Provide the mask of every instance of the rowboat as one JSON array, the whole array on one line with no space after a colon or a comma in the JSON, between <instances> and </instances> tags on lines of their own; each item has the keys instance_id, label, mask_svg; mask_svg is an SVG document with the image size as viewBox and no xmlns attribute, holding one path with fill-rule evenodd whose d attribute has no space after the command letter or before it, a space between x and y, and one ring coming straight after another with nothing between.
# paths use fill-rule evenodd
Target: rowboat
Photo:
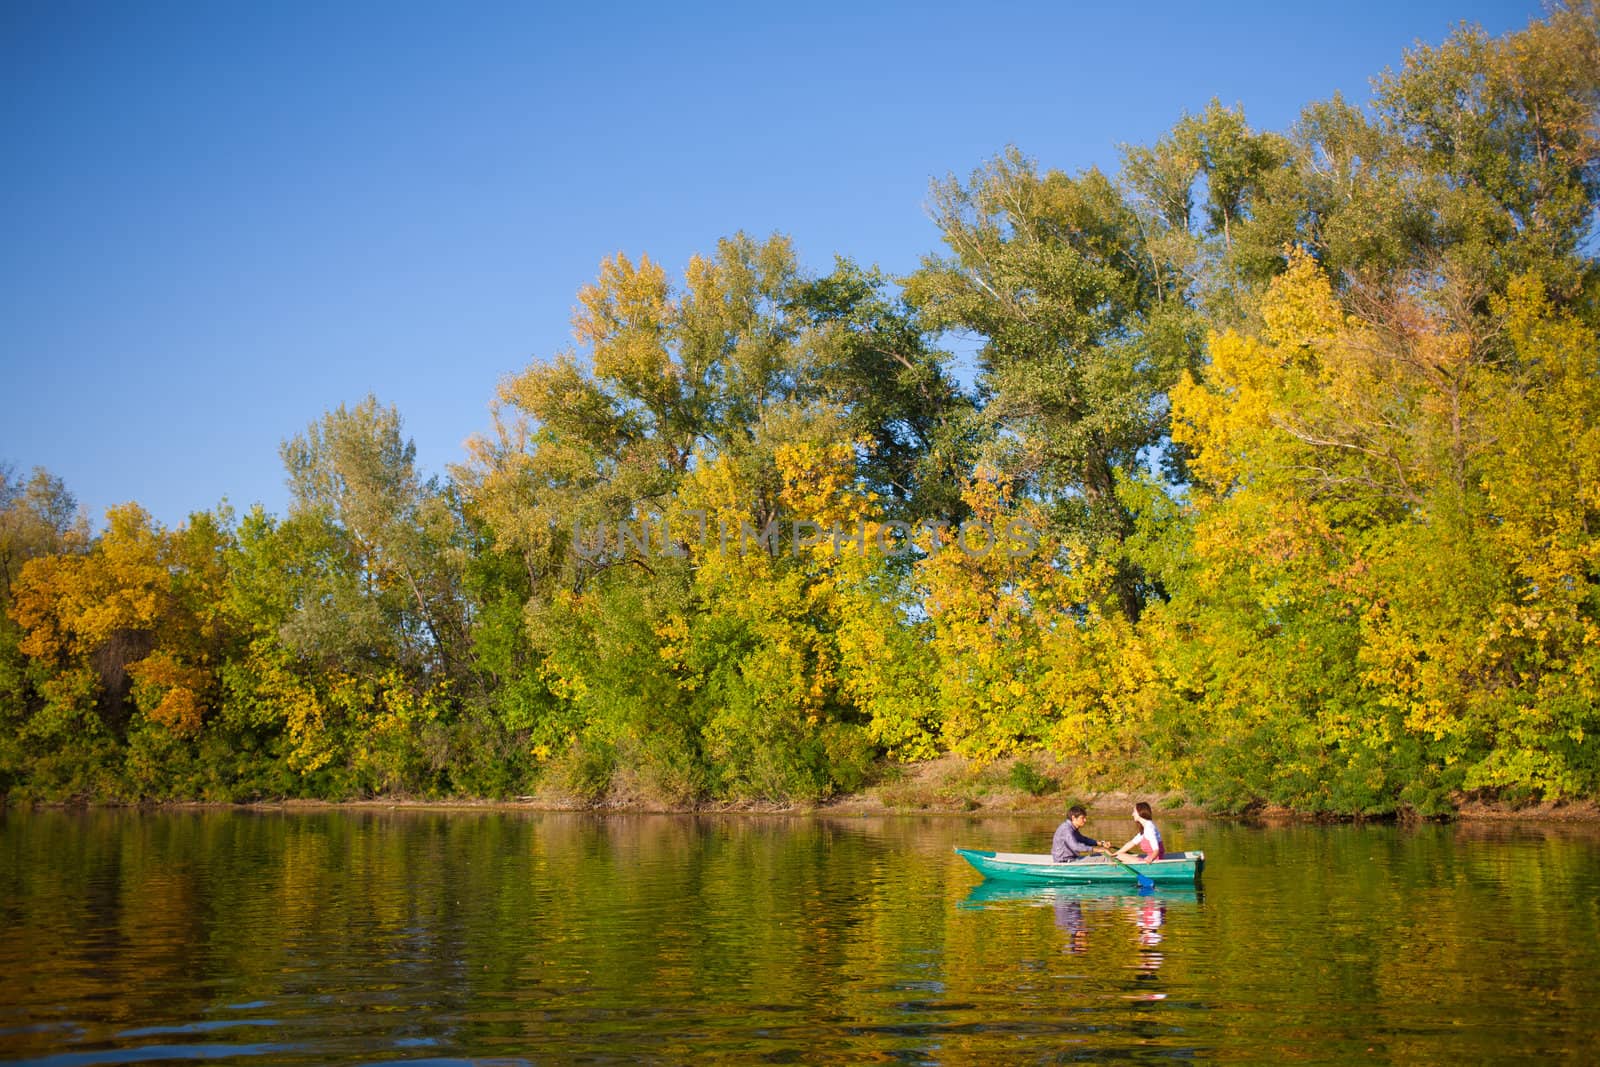
<instances>
[{"instance_id":1,"label":"rowboat","mask_svg":"<svg viewBox=\"0 0 1600 1067\"><path fill-rule=\"evenodd\" d=\"M1193 886L1198 882L1204 863L1204 852L1172 852L1160 860L1148 863L1140 860L1120 864L1105 856L1094 856L1068 863L1055 863L1048 854L1024 854L957 848L955 852L987 878L1003 882L1037 885L1101 884L1110 886L1137 885L1140 874L1158 885Z\"/></svg>"}]
</instances>

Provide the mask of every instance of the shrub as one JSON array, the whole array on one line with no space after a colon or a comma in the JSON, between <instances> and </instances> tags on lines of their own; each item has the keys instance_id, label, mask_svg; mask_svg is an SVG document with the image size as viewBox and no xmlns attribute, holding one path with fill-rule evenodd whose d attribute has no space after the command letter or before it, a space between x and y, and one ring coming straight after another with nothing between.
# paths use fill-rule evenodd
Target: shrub
<instances>
[{"instance_id":1,"label":"shrub","mask_svg":"<svg viewBox=\"0 0 1600 1067\"><path fill-rule=\"evenodd\" d=\"M1030 763L1024 760L1017 760L1011 767L1008 779L1011 787L1035 797L1056 793L1060 789L1059 783L1055 778L1042 773Z\"/></svg>"}]
</instances>

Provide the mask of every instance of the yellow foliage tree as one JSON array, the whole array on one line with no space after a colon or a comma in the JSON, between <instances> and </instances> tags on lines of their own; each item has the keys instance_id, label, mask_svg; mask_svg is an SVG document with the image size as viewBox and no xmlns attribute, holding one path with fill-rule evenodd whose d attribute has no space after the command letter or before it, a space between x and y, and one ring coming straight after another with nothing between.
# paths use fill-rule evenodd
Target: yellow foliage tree
<instances>
[{"instance_id":1,"label":"yellow foliage tree","mask_svg":"<svg viewBox=\"0 0 1600 1067\"><path fill-rule=\"evenodd\" d=\"M200 513L172 532L153 522L143 509L131 503L107 511L107 527L87 553L39 557L25 564L14 589L13 617L25 632L18 646L28 657L74 676L95 679L93 687L74 686L77 713L89 712L91 702L113 729L123 728L128 702L150 720L178 734L196 734L216 697L216 671L232 631L224 607L226 530L212 514ZM46 709L46 718L67 708Z\"/></svg>"},{"instance_id":2,"label":"yellow foliage tree","mask_svg":"<svg viewBox=\"0 0 1600 1067\"><path fill-rule=\"evenodd\" d=\"M994 472L979 470L964 494L973 517L959 529L934 533L918 570L933 628L932 643L939 661L939 715L945 745L979 762L1038 749L1083 762L1086 770L1107 770L1114 761L1135 753L1154 697L1152 668L1133 626L1116 606L1113 564L1051 534L1043 512L1033 501L1015 499L1009 483Z\"/></svg>"},{"instance_id":3,"label":"yellow foliage tree","mask_svg":"<svg viewBox=\"0 0 1600 1067\"><path fill-rule=\"evenodd\" d=\"M1266 295L1259 336L1213 335L1205 381L1190 378L1173 392L1174 438L1194 455L1193 584L1166 623L1182 618L1201 639L1172 669L1213 739L1231 737L1255 747L1256 791L1290 802L1350 810L1402 800L1434 811L1452 789L1516 785L1560 796L1586 788L1578 767L1596 765L1581 747L1594 724L1592 692L1581 681L1592 602L1592 450L1597 399L1591 331L1554 312L1532 279L1516 282L1487 323L1474 309L1481 295L1464 275L1450 273L1380 292L1355 283L1339 295L1312 260L1297 252ZM1265 748L1291 753L1273 764Z\"/></svg>"}]
</instances>

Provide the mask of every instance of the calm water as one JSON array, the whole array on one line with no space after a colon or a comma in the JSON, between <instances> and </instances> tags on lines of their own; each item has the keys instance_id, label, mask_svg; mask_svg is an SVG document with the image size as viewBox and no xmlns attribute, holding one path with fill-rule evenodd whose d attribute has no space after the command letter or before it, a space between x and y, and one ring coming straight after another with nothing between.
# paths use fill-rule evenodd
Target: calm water
<instances>
[{"instance_id":1,"label":"calm water","mask_svg":"<svg viewBox=\"0 0 1600 1067\"><path fill-rule=\"evenodd\" d=\"M1205 849L1209 860L1201 890L1124 896L1097 891L995 891L949 851L955 843L1042 852L1054 825L1044 820L614 817L468 812L8 814L0 817L0 1060L67 1065L197 1059L251 1063L406 1062L600 1062L1009 1063L1190 1058L1259 1062L1595 1061L1600 1051L1600 836L1593 829L1445 827L1253 828L1225 823L1164 824L1170 847ZM1092 820L1088 829L1125 834L1121 821Z\"/></svg>"}]
</instances>

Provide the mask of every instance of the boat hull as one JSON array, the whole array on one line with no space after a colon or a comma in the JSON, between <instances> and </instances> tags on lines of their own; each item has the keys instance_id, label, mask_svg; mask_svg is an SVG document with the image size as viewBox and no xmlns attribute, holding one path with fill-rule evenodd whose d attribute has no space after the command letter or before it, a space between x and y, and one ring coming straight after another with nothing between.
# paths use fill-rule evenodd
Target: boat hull
<instances>
[{"instance_id":1,"label":"boat hull","mask_svg":"<svg viewBox=\"0 0 1600 1067\"><path fill-rule=\"evenodd\" d=\"M1138 884L1138 876L1142 875L1158 885L1193 886L1198 882L1204 863L1204 852L1175 853L1152 863L1135 860L1122 865L1103 857L1092 857L1070 863L1054 863L1048 855L1001 853L957 847L954 851L987 878L1002 882L1031 885L1069 885L1100 884L1117 886Z\"/></svg>"}]
</instances>

